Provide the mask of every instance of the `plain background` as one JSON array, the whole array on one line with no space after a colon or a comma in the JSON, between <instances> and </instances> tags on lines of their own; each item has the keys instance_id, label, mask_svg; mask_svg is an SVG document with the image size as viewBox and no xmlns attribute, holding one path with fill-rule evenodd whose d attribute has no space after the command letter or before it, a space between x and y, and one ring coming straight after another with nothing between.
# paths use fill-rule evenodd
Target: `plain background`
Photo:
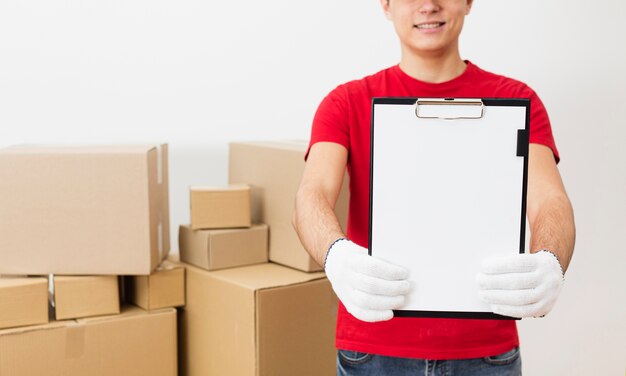
<instances>
[{"instance_id":1,"label":"plain background","mask_svg":"<svg viewBox=\"0 0 626 376\"><path fill-rule=\"evenodd\" d=\"M258 1L142 0L1 0L0 5L0 146L21 143L85 143L167 141L171 146L170 171L172 227L188 221L187 187L192 184L227 184L227 142L246 140L307 139L313 114L323 96L339 84L377 71L399 62L399 46L391 24L384 17L377 0ZM623 374L626 364L626 300L624 270L626 258L623 236L626 231L626 171L623 145L626 138L626 51L624 47L626 3L615 0L598 2L528 0L524 1L476 0L461 39L462 55L485 69L523 80L538 92L549 112L562 160L559 167L575 209L578 233L576 252L558 305L545 319L524 319L519 324L525 373L531 375Z\"/></svg>"}]
</instances>

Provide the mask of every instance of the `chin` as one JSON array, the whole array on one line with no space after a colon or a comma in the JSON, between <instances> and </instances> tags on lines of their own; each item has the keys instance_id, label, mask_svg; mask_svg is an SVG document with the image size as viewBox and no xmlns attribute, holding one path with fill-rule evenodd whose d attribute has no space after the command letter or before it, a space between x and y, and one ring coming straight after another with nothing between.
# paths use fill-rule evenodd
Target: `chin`
<instances>
[{"instance_id":1,"label":"chin","mask_svg":"<svg viewBox=\"0 0 626 376\"><path fill-rule=\"evenodd\" d=\"M433 44L423 45L407 45L407 49L416 55L422 55L426 56L431 55L439 55L446 51L446 49L443 44Z\"/></svg>"}]
</instances>

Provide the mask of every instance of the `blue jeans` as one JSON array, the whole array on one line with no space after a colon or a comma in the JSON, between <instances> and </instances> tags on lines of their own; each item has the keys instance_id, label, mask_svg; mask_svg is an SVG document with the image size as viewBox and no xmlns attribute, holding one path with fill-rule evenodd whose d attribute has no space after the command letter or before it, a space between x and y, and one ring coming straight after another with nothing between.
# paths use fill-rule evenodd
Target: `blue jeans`
<instances>
[{"instance_id":1,"label":"blue jeans","mask_svg":"<svg viewBox=\"0 0 626 376\"><path fill-rule=\"evenodd\" d=\"M414 359L391 357L344 350L339 350L337 360L337 376L400 376L409 375L414 376L418 375L431 376L468 376L472 375L491 376L521 376L521 358L519 348L517 347L509 351L495 356L480 358L456 360L436 360Z\"/></svg>"}]
</instances>

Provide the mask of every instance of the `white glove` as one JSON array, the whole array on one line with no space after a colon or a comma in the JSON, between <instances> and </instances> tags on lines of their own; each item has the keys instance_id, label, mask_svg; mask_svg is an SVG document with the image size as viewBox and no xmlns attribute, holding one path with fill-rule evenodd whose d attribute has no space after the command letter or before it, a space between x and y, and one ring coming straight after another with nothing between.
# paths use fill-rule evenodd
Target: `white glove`
<instances>
[{"instance_id":1,"label":"white glove","mask_svg":"<svg viewBox=\"0 0 626 376\"><path fill-rule=\"evenodd\" d=\"M532 254L521 254L504 257L494 257L485 259L482 265L482 273L477 275L477 281L482 299L491 305L494 313L517 318L528 317L541 317L550 312L556 302L563 284L563 273L560 265L555 255L547 251L542 251Z\"/></svg>"},{"instance_id":2,"label":"white glove","mask_svg":"<svg viewBox=\"0 0 626 376\"><path fill-rule=\"evenodd\" d=\"M325 265L326 274L336 294L350 314L362 321L372 322L390 320L393 316L392 310L400 307L404 304L405 296L409 291L411 285L407 279L409 274L408 270L368 255L368 250L346 239L335 241L330 248L327 255Z\"/></svg>"}]
</instances>

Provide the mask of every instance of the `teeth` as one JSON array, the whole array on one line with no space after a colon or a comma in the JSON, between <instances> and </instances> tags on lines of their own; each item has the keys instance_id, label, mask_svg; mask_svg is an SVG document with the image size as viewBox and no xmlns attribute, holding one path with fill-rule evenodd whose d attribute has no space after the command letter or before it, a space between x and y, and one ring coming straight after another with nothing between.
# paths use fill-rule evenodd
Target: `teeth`
<instances>
[{"instance_id":1,"label":"teeth","mask_svg":"<svg viewBox=\"0 0 626 376\"><path fill-rule=\"evenodd\" d=\"M442 24L440 23L431 23L429 24L423 24L417 25L417 28L422 29L427 29L439 27Z\"/></svg>"}]
</instances>

